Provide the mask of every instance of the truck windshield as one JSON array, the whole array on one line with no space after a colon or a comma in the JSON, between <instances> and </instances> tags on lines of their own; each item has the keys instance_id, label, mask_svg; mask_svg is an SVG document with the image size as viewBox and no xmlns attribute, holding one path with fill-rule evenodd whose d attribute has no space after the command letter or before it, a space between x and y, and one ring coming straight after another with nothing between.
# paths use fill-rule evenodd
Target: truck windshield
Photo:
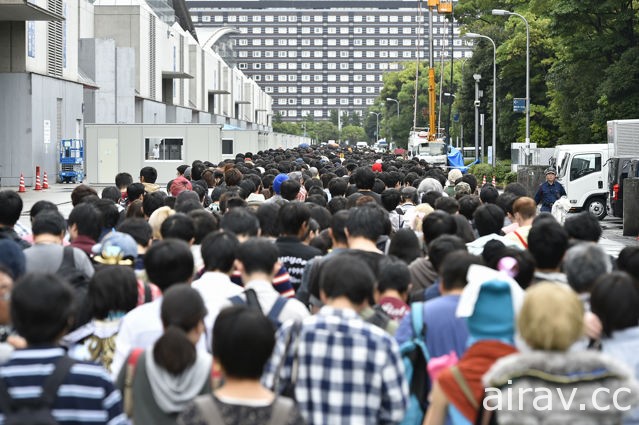
<instances>
[{"instance_id":1,"label":"truck windshield","mask_svg":"<svg viewBox=\"0 0 639 425\"><path fill-rule=\"evenodd\" d=\"M429 142L425 143L420 143L418 153L420 155L427 155L431 156L440 155L444 155L446 152L446 147L444 143L438 142Z\"/></svg>"}]
</instances>

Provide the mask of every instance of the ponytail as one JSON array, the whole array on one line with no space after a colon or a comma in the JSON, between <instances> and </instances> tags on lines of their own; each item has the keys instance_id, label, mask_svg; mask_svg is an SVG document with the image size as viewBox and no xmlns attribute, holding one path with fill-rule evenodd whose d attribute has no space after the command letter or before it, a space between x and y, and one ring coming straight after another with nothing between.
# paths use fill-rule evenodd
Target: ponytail
<instances>
[{"instance_id":1,"label":"ponytail","mask_svg":"<svg viewBox=\"0 0 639 425\"><path fill-rule=\"evenodd\" d=\"M173 325L169 325L165 330L164 334L158 339L153 348L153 356L156 363L161 367L173 375L179 375L195 363L197 357L195 345L188 339L185 331L180 327Z\"/></svg>"},{"instance_id":2,"label":"ponytail","mask_svg":"<svg viewBox=\"0 0 639 425\"><path fill-rule=\"evenodd\" d=\"M153 358L158 365L174 375L180 374L195 363L197 356L195 345L187 336L188 332L196 328L202 321L207 313L203 300L198 291L185 284L172 285L164 294L161 309L161 317L164 328L164 333L156 342L153 349Z\"/></svg>"}]
</instances>

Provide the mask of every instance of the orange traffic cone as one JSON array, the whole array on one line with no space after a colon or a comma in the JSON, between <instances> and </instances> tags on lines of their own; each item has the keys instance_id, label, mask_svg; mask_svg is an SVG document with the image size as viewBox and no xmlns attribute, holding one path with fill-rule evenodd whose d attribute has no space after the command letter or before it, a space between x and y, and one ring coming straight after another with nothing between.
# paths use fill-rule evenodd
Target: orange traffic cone
<instances>
[{"instance_id":1,"label":"orange traffic cone","mask_svg":"<svg viewBox=\"0 0 639 425\"><path fill-rule=\"evenodd\" d=\"M496 186L496 178L494 175L492 178L492 185L495 186ZM46 171L45 173L45 182L46 180Z\"/></svg>"},{"instance_id":2,"label":"orange traffic cone","mask_svg":"<svg viewBox=\"0 0 639 425\"><path fill-rule=\"evenodd\" d=\"M34 190L38 191L42 189L40 177L40 171L39 167L36 167L36 179L35 186Z\"/></svg>"},{"instance_id":3,"label":"orange traffic cone","mask_svg":"<svg viewBox=\"0 0 639 425\"><path fill-rule=\"evenodd\" d=\"M26 191L25 183L23 173L21 173L19 183L19 188L18 192L21 193L25 193Z\"/></svg>"},{"instance_id":4,"label":"orange traffic cone","mask_svg":"<svg viewBox=\"0 0 639 425\"><path fill-rule=\"evenodd\" d=\"M47 177L47 173L45 170L43 177L43 182L42 189L49 189L48 179Z\"/></svg>"},{"instance_id":5,"label":"orange traffic cone","mask_svg":"<svg viewBox=\"0 0 639 425\"><path fill-rule=\"evenodd\" d=\"M486 184L487 180L486 179L486 175L483 175L482 186Z\"/></svg>"}]
</instances>

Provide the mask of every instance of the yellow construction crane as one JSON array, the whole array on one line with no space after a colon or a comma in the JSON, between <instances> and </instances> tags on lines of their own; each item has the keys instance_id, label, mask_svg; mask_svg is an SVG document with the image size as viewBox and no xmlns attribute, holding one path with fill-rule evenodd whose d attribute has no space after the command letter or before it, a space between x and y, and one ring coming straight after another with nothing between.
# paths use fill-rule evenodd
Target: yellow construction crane
<instances>
[{"instance_id":1,"label":"yellow construction crane","mask_svg":"<svg viewBox=\"0 0 639 425\"><path fill-rule=\"evenodd\" d=\"M428 27L429 35L429 61L428 78L429 106L428 110L429 114L429 130L428 141L434 141L437 135L436 118L436 95L435 91L436 89L434 61L433 18L432 20L433 12L436 8L438 13L452 13L453 7L452 0L427 0L429 12L429 23Z\"/></svg>"}]
</instances>

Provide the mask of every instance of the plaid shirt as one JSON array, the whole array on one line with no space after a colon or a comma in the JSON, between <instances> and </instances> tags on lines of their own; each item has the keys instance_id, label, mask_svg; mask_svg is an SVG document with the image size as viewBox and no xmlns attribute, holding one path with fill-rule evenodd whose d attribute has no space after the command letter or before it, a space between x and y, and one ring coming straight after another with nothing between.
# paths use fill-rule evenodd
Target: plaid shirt
<instances>
[{"instance_id":1,"label":"plaid shirt","mask_svg":"<svg viewBox=\"0 0 639 425\"><path fill-rule=\"evenodd\" d=\"M397 343L384 331L364 322L355 311L324 306L317 315L304 319L299 333L298 360L298 376L295 393L300 411L309 424L397 424L403 419L408 399L408 387L404 375L404 370ZM263 380L266 386L273 388L274 377L285 347L286 336L291 332L293 322L288 321L277 332L277 343L272 357L266 368ZM279 378L286 381L290 378L293 352L290 348Z\"/></svg>"}]
</instances>

